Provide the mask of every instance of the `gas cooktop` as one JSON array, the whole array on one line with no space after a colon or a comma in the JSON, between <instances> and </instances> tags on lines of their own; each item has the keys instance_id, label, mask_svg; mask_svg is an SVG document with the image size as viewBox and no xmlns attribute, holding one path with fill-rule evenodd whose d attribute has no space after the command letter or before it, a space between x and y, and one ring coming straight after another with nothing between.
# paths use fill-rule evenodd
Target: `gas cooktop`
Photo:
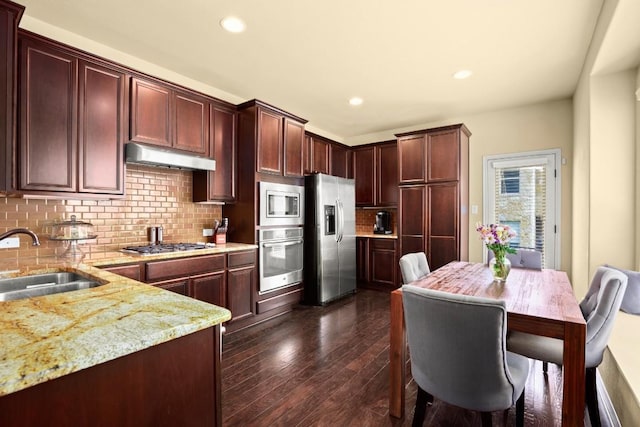
<instances>
[{"instance_id":1,"label":"gas cooktop","mask_svg":"<svg viewBox=\"0 0 640 427\"><path fill-rule=\"evenodd\" d=\"M132 246L123 248L121 251L127 253L138 255L151 255L185 251L191 251L215 247L215 245L211 243L204 244L202 243L162 243L160 244L141 246Z\"/></svg>"}]
</instances>

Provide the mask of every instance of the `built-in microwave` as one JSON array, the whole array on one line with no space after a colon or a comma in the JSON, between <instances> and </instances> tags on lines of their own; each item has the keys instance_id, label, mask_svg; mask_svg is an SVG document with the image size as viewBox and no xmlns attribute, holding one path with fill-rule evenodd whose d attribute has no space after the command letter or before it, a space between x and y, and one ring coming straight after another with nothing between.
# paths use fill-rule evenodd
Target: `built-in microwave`
<instances>
[{"instance_id":1,"label":"built-in microwave","mask_svg":"<svg viewBox=\"0 0 640 427\"><path fill-rule=\"evenodd\" d=\"M260 226L304 225L304 187L295 185L284 184L262 181L259 183L260 189Z\"/></svg>"}]
</instances>

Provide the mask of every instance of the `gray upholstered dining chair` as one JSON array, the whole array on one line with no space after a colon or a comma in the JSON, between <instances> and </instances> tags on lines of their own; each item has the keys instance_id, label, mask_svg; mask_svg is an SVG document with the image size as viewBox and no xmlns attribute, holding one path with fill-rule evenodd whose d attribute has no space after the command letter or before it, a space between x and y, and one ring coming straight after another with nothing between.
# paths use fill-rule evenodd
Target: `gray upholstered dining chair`
<instances>
[{"instance_id":1,"label":"gray upholstered dining chair","mask_svg":"<svg viewBox=\"0 0 640 427\"><path fill-rule=\"evenodd\" d=\"M587 294L580 303L580 308L586 321L585 364L586 372L586 402L589 413L589 417L593 426L599 426L600 422L596 388L596 369L602 361L604 352L607 346L617 314L622 302L628 279L624 273L608 267L601 266L596 271ZM548 370L545 363L549 362L562 365L563 357L563 340L533 335L519 332L511 332L508 337L507 346L510 351L535 359L543 361L544 371Z\"/></svg>"},{"instance_id":2,"label":"gray upholstered dining chair","mask_svg":"<svg viewBox=\"0 0 640 427\"><path fill-rule=\"evenodd\" d=\"M408 338L412 375L418 386L418 392L413 422L413 426L421 426L424 420L427 403L432 403L434 397L450 404L471 410L480 411L483 425L491 425L491 411L504 410L516 404L516 424L522 427L524 420L524 389L529 370L529 360L525 357L508 352L506 348L507 313L504 301L479 297L454 294L407 285L402 286L404 313Z\"/></svg>"},{"instance_id":3,"label":"gray upholstered dining chair","mask_svg":"<svg viewBox=\"0 0 640 427\"><path fill-rule=\"evenodd\" d=\"M399 263L404 284L407 284L425 276L430 273L430 269L428 263L426 255L424 252L417 252L415 253L409 253L404 255L400 258Z\"/></svg>"},{"instance_id":4,"label":"gray upholstered dining chair","mask_svg":"<svg viewBox=\"0 0 640 427\"><path fill-rule=\"evenodd\" d=\"M542 268L542 253L538 251L532 249L518 248L516 254L508 254L506 255L510 262L513 268L523 268L541 270ZM490 261L494 256L493 252L489 250L488 253L488 261Z\"/></svg>"}]
</instances>

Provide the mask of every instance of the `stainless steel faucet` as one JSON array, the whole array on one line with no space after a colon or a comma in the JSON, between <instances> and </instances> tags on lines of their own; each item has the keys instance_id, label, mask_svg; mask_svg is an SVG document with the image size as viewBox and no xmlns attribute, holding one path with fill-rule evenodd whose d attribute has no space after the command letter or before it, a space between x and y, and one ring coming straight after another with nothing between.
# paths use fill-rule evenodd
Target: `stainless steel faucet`
<instances>
[{"instance_id":1,"label":"stainless steel faucet","mask_svg":"<svg viewBox=\"0 0 640 427\"><path fill-rule=\"evenodd\" d=\"M39 246L40 242L38 236L33 232L32 231L25 228L15 228L17 229L12 229L8 231L3 234L0 234L0 241L6 238L16 234L24 234L28 235L32 238L33 244L33 246Z\"/></svg>"}]
</instances>

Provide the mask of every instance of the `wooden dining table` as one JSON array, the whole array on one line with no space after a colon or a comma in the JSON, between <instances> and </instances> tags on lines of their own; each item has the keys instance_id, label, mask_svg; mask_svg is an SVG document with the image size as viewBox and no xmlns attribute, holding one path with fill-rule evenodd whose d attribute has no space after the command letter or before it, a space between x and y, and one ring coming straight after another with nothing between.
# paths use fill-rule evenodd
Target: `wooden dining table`
<instances>
[{"instance_id":1,"label":"wooden dining table","mask_svg":"<svg viewBox=\"0 0 640 427\"><path fill-rule=\"evenodd\" d=\"M547 269L540 270L512 269L505 282L494 282L491 272L485 264L464 262L452 262L415 281L411 285L458 294L479 296L500 299L506 301L508 330L520 331L564 340L563 367L562 426L578 426L584 424L585 384L585 347L586 325L566 272ZM406 335L401 288L391 292L390 315L390 393L389 412L392 417L401 418L404 414L407 354Z\"/></svg>"}]
</instances>

